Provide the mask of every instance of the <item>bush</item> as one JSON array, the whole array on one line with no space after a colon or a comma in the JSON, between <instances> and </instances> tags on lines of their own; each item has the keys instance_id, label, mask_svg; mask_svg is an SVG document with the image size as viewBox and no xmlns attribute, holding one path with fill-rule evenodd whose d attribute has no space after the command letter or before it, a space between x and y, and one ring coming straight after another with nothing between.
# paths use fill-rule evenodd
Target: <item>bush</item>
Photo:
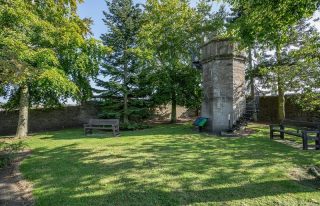
<instances>
[{"instance_id":1,"label":"bush","mask_svg":"<svg viewBox=\"0 0 320 206\"><path fill-rule=\"evenodd\" d=\"M147 100L134 99L130 99L130 101L128 105L128 117L130 122L141 122L149 119L153 114L153 112L151 108L151 103ZM111 99L106 98L103 102L100 102L101 106L101 110L99 116L99 117L105 119L113 119L113 118L122 120L123 122L124 111L122 99Z\"/></svg>"},{"instance_id":2,"label":"bush","mask_svg":"<svg viewBox=\"0 0 320 206\"><path fill-rule=\"evenodd\" d=\"M146 129L151 127L152 126L141 123L129 122L131 123L125 124L120 124L120 129L123 130L137 130Z\"/></svg>"},{"instance_id":3,"label":"bush","mask_svg":"<svg viewBox=\"0 0 320 206\"><path fill-rule=\"evenodd\" d=\"M21 141L18 142L12 143L0 142L0 168L5 167L11 164L14 160L16 156L18 151L24 150L25 144Z\"/></svg>"}]
</instances>

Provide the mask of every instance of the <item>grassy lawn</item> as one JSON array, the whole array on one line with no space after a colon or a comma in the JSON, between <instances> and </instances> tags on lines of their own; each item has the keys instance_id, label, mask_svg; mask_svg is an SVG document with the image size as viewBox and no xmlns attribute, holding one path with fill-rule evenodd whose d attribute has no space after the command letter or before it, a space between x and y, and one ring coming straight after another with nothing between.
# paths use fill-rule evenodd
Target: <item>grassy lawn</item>
<instances>
[{"instance_id":1,"label":"grassy lawn","mask_svg":"<svg viewBox=\"0 0 320 206\"><path fill-rule=\"evenodd\" d=\"M142 131L128 132L123 132L121 137L112 137L98 136L84 137L81 130L69 130L37 134L28 139L27 143L34 153L22 163L21 170L25 177L34 184L34 194L37 205L62 205L86 206L113 205L117 206L128 205L291 205L320 205L320 190L316 189L315 181L307 178L301 178L304 174L303 170L306 166L319 163L320 151L302 151L274 141L270 141L267 127L251 125L260 132L245 138L218 138L213 136L201 135L192 132L188 126L182 125L165 125Z\"/></svg>"}]
</instances>

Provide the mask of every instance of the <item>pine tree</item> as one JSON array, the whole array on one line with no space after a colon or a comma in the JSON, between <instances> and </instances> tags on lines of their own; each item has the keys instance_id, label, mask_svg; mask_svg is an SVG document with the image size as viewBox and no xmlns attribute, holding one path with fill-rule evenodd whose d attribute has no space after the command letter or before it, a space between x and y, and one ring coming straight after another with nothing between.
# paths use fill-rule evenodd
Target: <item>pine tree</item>
<instances>
[{"instance_id":1,"label":"pine tree","mask_svg":"<svg viewBox=\"0 0 320 206\"><path fill-rule=\"evenodd\" d=\"M104 88L98 91L104 98L105 96L108 106L112 100L113 101L112 106L113 105L112 111L120 111L124 124L128 124L129 120L130 110L129 106L135 90L137 89L138 61L136 53L137 45L137 35L140 29L142 12L138 5L133 5L133 0L112 0L110 1L106 1L108 8L104 13L105 18L103 20L106 26L107 32L101 36L104 45L111 48L112 52L104 57L104 62L102 66L101 73L102 78L97 79L97 86Z\"/></svg>"}]
</instances>

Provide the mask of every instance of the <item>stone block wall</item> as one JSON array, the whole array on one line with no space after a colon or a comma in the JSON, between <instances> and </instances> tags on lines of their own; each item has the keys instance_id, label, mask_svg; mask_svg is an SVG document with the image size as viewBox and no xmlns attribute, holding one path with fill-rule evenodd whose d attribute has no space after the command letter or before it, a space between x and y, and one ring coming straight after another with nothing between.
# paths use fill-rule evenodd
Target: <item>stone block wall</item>
<instances>
[{"instance_id":1,"label":"stone block wall","mask_svg":"<svg viewBox=\"0 0 320 206\"><path fill-rule=\"evenodd\" d=\"M259 103L259 107L258 120L264 122L277 122L278 112L278 103L277 96L267 96L263 97L260 97ZM293 96L287 96L285 106L286 118L289 119L303 121L320 121L320 112L307 112L303 111L301 107L300 107L292 100Z\"/></svg>"},{"instance_id":2,"label":"stone block wall","mask_svg":"<svg viewBox=\"0 0 320 206\"><path fill-rule=\"evenodd\" d=\"M90 104L82 106L71 106L55 109L34 109L30 110L29 117L29 130L31 133L34 132L56 130L67 128L72 128L81 127L85 123L91 118L96 118L98 115L98 109L95 105L88 105ZM18 111L14 111L8 112L4 111L0 111L0 135L10 135L15 134L18 120Z\"/></svg>"},{"instance_id":3,"label":"stone block wall","mask_svg":"<svg viewBox=\"0 0 320 206\"><path fill-rule=\"evenodd\" d=\"M29 129L30 133L35 132L58 130L69 128L80 128L92 118L99 118L99 113L101 112L101 108L96 104L91 103L81 106L69 106L61 108L49 109L31 109L29 115ZM4 111L0 111L0 135L11 135L15 134L18 120L18 111L14 111L8 112ZM170 120L171 110L171 105L165 105L155 109L155 113L152 120L161 121L166 121ZM196 112L181 106L177 106L177 115L178 119L193 119L197 116L195 114Z\"/></svg>"}]
</instances>

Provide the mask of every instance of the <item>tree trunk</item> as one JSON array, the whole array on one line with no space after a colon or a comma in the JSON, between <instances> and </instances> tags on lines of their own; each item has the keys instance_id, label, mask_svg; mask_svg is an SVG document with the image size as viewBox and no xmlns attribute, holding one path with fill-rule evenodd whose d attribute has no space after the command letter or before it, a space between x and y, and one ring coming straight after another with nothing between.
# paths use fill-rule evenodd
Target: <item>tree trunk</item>
<instances>
[{"instance_id":1,"label":"tree trunk","mask_svg":"<svg viewBox=\"0 0 320 206\"><path fill-rule=\"evenodd\" d=\"M128 96L127 92L125 92L124 97L124 124L128 124L129 123L128 112Z\"/></svg>"},{"instance_id":2,"label":"tree trunk","mask_svg":"<svg viewBox=\"0 0 320 206\"><path fill-rule=\"evenodd\" d=\"M176 109L177 103L176 99L176 95L175 90L172 94L171 102L172 104L171 119L171 123L175 123L177 122Z\"/></svg>"},{"instance_id":3,"label":"tree trunk","mask_svg":"<svg viewBox=\"0 0 320 206\"><path fill-rule=\"evenodd\" d=\"M124 124L128 124L129 123L128 110L128 69L127 52L127 43L125 43L124 52L124 77L123 81L124 85L124 109L123 120Z\"/></svg>"},{"instance_id":4,"label":"tree trunk","mask_svg":"<svg viewBox=\"0 0 320 206\"><path fill-rule=\"evenodd\" d=\"M253 103L253 109L252 107L253 111L253 121L256 122L257 120L256 104L255 91L254 78L252 73L250 76L251 96ZM254 68L252 60L252 50L253 49L249 48L249 70L252 71L254 70Z\"/></svg>"},{"instance_id":5,"label":"tree trunk","mask_svg":"<svg viewBox=\"0 0 320 206\"><path fill-rule=\"evenodd\" d=\"M281 76L281 70L280 66L278 66L276 71L277 71L277 77L278 95L278 121L283 121L281 120L285 119L285 88L284 81ZM281 65L281 51L279 47L278 47L276 51L277 59L277 61L278 65Z\"/></svg>"},{"instance_id":6,"label":"tree trunk","mask_svg":"<svg viewBox=\"0 0 320 206\"><path fill-rule=\"evenodd\" d=\"M23 138L27 136L28 132L28 121L29 103L29 90L27 85L22 85L24 86L21 86L20 100L19 107L19 114L18 125L16 135L16 137L21 138Z\"/></svg>"},{"instance_id":7,"label":"tree trunk","mask_svg":"<svg viewBox=\"0 0 320 206\"><path fill-rule=\"evenodd\" d=\"M278 120L281 121L284 119L285 119L285 95L283 82L279 76L278 74Z\"/></svg>"}]
</instances>

